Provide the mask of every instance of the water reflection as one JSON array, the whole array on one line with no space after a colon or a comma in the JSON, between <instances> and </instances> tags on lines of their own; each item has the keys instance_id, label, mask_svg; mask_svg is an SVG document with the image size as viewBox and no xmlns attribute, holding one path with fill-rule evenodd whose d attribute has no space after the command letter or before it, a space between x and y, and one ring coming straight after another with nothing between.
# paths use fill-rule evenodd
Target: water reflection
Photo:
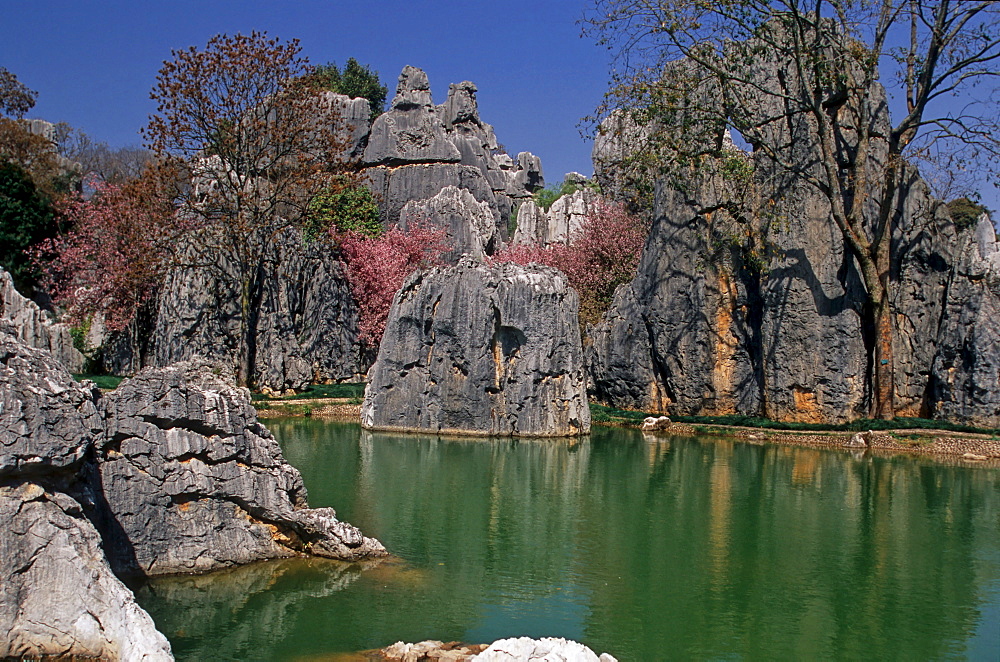
<instances>
[{"instance_id":1,"label":"water reflection","mask_svg":"<svg viewBox=\"0 0 1000 662\"><path fill-rule=\"evenodd\" d=\"M274 576L220 581L232 587L207 590L194 581L167 589L156 583L141 596L184 659L197 659L198 642L233 622L232 645L274 660L378 647L399 640L439 639L481 641L522 634L572 637L626 660L738 657L995 658L1000 644L994 616L1000 609L1000 471L941 466L909 458L856 457L848 453L689 438L646 437L635 431L601 428L582 441L467 440L362 433L357 426L302 422L271 424L290 462L302 470L313 506L337 506L341 516L379 538L406 562L344 575L352 580L342 587L332 571L283 571Z\"/></svg>"}]
</instances>

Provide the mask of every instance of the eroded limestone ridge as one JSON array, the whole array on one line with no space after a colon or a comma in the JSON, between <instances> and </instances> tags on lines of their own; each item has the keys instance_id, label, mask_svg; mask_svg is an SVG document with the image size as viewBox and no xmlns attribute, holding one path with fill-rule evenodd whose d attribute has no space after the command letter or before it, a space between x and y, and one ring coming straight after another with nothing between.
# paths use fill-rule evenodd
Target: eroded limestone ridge
<instances>
[{"instance_id":1,"label":"eroded limestone ridge","mask_svg":"<svg viewBox=\"0 0 1000 662\"><path fill-rule=\"evenodd\" d=\"M371 370L362 411L363 426L374 429L505 436L569 436L589 433L590 415L585 388L585 373L577 313L579 300L560 271L538 265L523 266L507 263L489 266L464 257L457 266L417 273L409 279L394 300L376 363Z\"/></svg>"},{"instance_id":2,"label":"eroded limestone ridge","mask_svg":"<svg viewBox=\"0 0 1000 662\"><path fill-rule=\"evenodd\" d=\"M79 384L50 353L25 345L9 324L0 324L0 529L0 656L51 655L144 660L170 659L169 645L115 575L201 572L259 560L309 554L352 561L384 556L383 546L337 518L332 508L309 509L300 473L286 463L272 434L258 422L247 392L228 383L209 362L195 361L144 371L105 397L90 383Z\"/></svg>"}]
</instances>

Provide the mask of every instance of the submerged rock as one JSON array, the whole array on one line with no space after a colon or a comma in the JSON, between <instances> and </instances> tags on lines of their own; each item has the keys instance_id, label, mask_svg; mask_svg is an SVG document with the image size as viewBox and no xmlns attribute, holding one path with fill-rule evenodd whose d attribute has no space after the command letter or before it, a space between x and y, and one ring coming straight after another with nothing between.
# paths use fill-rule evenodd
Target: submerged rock
<instances>
[{"instance_id":1,"label":"submerged rock","mask_svg":"<svg viewBox=\"0 0 1000 662\"><path fill-rule=\"evenodd\" d=\"M507 263L489 267L464 257L456 267L434 269L411 276L394 300L376 363L370 372L362 413L362 426L373 429L512 436L566 436L589 433L590 413L585 391L585 375L577 314L578 298L559 271L538 265L521 266Z\"/></svg>"},{"instance_id":2,"label":"submerged rock","mask_svg":"<svg viewBox=\"0 0 1000 662\"><path fill-rule=\"evenodd\" d=\"M198 572L265 559L285 557L301 552L352 561L386 554L379 541L365 537L355 528L338 520L333 508L307 509L305 489L298 471L284 460L276 440L257 419L247 392L219 376L211 363L192 361L161 369L148 369L123 384L106 398L107 440L98 448L96 472L105 506L98 520L108 532L112 547L108 552L117 571L150 574Z\"/></svg>"},{"instance_id":3,"label":"submerged rock","mask_svg":"<svg viewBox=\"0 0 1000 662\"><path fill-rule=\"evenodd\" d=\"M101 547L101 538L91 523L83 515L81 506L68 495L46 490L36 483L26 482L14 487L0 487L0 520L3 530L0 540L0 634L0 658L34 658L50 656L65 659L91 658L150 662L173 659L168 641L155 627L149 615L138 606L131 591L112 573Z\"/></svg>"}]
</instances>

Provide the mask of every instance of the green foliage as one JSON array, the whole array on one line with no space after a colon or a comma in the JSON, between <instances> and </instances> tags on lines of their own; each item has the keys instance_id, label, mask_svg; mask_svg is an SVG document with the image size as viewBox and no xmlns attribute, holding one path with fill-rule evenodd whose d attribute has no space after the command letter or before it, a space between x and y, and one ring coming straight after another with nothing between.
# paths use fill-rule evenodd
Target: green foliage
<instances>
[{"instance_id":1,"label":"green foliage","mask_svg":"<svg viewBox=\"0 0 1000 662\"><path fill-rule=\"evenodd\" d=\"M73 374L73 377L79 382L85 380L93 381L101 390L112 390L118 387L121 382L124 381L125 377L109 375L103 375L87 374Z\"/></svg>"},{"instance_id":2,"label":"green foliage","mask_svg":"<svg viewBox=\"0 0 1000 662\"><path fill-rule=\"evenodd\" d=\"M534 193L533 198L535 204L546 211L550 209L553 203L560 198L566 195L570 195L578 190L585 188L591 188L599 192L599 185L595 182L589 182L581 183L573 181L564 181L557 186L540 189Z\"/></svg>"},{"instance_id":3,"label":"green foliage","mask_svg":"<svg viewBox=\"0 0 1000 662\"><path fill-rule=\"evenodd\" d=\"M308 239L314 239L324 231L333 230L340 232L354 231L372 237L379 237L384 231L379 216L378 206L371 191L366 186L354 184L342 177L335 179L334 184L314 197L310 203L306 223L306 234Z\"/></svg>"},{"instance_id":4,"label":"green foliage","mask_svg":"<svg viewBox=\"0 0 1000 662\"><path fill-rule=\"evenodd\" d=\"M59 229L56 220L56 212L48 197L41 193L36 187L27 171L13 163L0 161L0 266L10 273L18 291L27 296L31 296L40 276L38 268L24 252L28 248L56 235Z\"/></svg>"},{"instance_id":5,"label":"green foliage","mask_svg":"<svg viewBox=\"0 0 1000 662\"><path fill-rule=\"evenodd\" d=\"M262 394L254 394L253 399L258 401L271 400L295 400L325 398L358 399L364 396L365 383L343 383L341 384L315 384L310 386L304 391L298 394L276 398L269 398Z\"/></svg>"},{"instance_id":6,"label":"green foliage","mask_svg":"<svg viewBox=\"0 0 1000 662\"><path fill-rule=\"evenodd\" d=\"M387 87L381 84L378 73L372 70L366 65L362 65L354 58L349 58L342 72L334 62L316 67L310 77L311 82L319 88L354 98L364 98L368 100L371 110L371 120L375 120L383 112L387 95Z\"/></svg>"},{"instance_id":7,"label":"green foliage","mask_svg":"<svg viewBox=\"0 0 1000 662\"><path fill-rule=\"evenodd\" d=\"M947 207L956 226L961 230L975 226L983 213L989 213L989 209L984 206L973 201L966 197L962 197L951 200L947 203Z\"/></svg>"}]
</instances>

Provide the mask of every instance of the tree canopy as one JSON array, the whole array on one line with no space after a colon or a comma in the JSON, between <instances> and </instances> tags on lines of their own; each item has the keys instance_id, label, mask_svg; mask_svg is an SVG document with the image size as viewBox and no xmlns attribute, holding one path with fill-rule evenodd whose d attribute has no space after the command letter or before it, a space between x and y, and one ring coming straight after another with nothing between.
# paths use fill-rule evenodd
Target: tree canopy
<instances>
[{"instance_id":1,"label":"tree canopy","mask_svg":"<svg viewBox=\"0 0 1000 662\"><path fill-rule=\"evenodd\" d=\"M348 59L342 71L335 62L317 66L310 75L309 79L317 88L327 90L354 98L364 98L368 100L371 108L371 121L379 116L384 110L388 90L386 86L381 84L378 73L371 70L368 65L362 65L353 57Z\"/></svg>"},{"instance_id":2,"label":"tree canopy","mask_svg":"<svg viewBox=\"0 0 1000 662\"><path fill-rule=\"evenodd\" d=\"M648 186L648 179L662 178L680 187L707 164L716 170L726 151L725 130L732 129L750 144L755 186L769 178L761 190L735 201L739 217L759 220L781 197L807 185L829 202L829 216L857 264L870 303L865 314L875 333L872 362L873 413L885 418L893 415L893 372L890 263L892 226L899 218L902 195L916 159L928 167L974 167L994 175L1000 154L1000 106L996 102L997 62L1000 58L1000 4L986 0L741 0L706 2L699 0L597 0L584 20L584 30L615 53L611 88L598 117L613 117L603 128L618 131L632 143L632 150L622 153L623 169L632 182Z\"/></svg>"}]
</instances>

